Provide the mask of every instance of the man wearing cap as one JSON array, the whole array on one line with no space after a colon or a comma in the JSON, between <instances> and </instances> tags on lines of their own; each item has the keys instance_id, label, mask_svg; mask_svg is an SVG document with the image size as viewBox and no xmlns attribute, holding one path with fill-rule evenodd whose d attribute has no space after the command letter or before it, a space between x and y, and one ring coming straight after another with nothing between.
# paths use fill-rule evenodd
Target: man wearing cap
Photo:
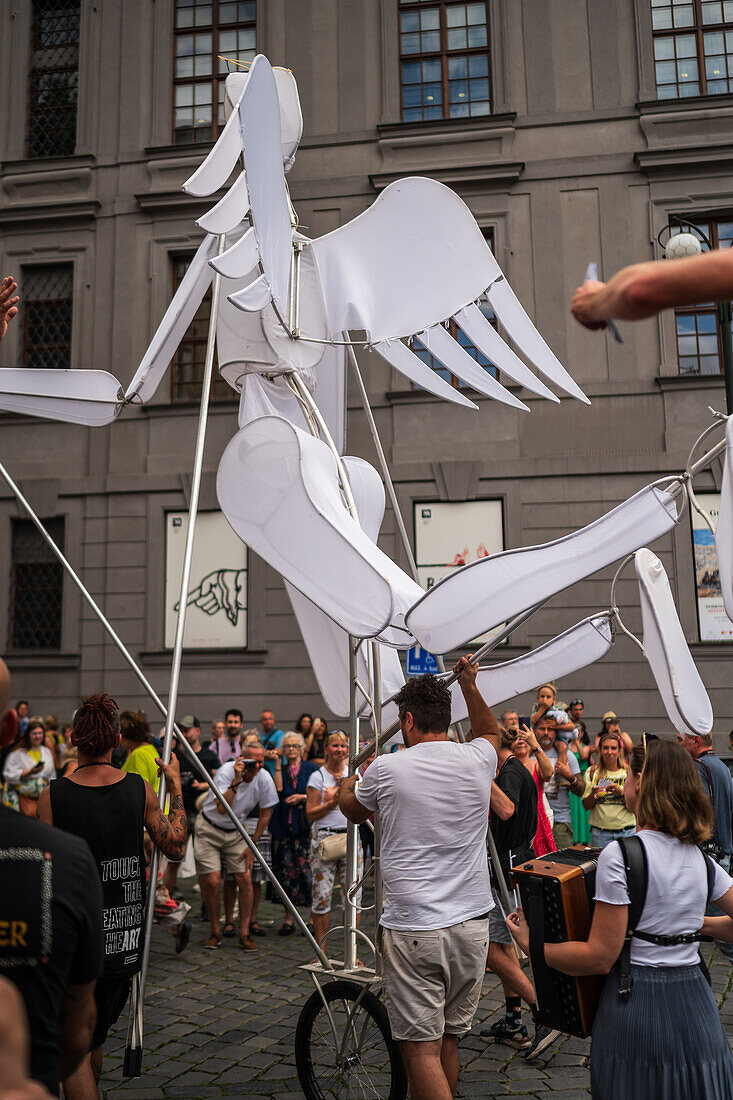
<instances>
[{"instance_id":1,"label":"man wearing cap","mask_svg":"<svg viewBox=\"0 0 733 1100\"><path fill-rule=\"evenodd\" d=\"M180 747L173 749L179 762L183 802L186 814L189 839L193 836L196 816L196 802L199 796L210 788L195 768L193 763ZM220 766L219 756L208 747L200 745L200 720L194 715L185 715L178 724L182 734L196 754L200 762L212 778ZM180 867L180 863L168 863L162 880L172 897Z\"/></svg>"}]
</instances>

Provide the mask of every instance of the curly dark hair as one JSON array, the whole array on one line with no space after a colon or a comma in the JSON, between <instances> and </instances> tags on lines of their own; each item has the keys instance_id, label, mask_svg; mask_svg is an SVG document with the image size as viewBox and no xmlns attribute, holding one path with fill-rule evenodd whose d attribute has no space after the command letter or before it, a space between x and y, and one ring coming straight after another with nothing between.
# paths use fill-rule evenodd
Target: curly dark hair
<instances>
[{"instance_id":1,"label":"curly dark hair","mask_svg":"<svg viewBox=\"0 0 733 1100\"><path fill-rule=\"evenodd\" d=\"M116 747L119 728L119 710L117 702L106 693L90 695L83 699L74 716L70 741L84 754L91 756L102 756L111 748Z\"/></svg>"},{"instance_id":2,"label":"curly dark hair","mask_svg":"<svg viewBox=\"0 0 733 1100\"><path fill-rule=\"evenodd\" d=\"M451 721L451 698L450 691L442 680L431 673L423 676L410 678L394 697L401 721L407 712L411 713L416 729L422 733L441 733L446 732Z\"/></svg>"},{"instance_id":3,"label":"curly dark hair","mask_svg":"<svg viewBox=\"0 0 733 1100\"><path fill-rule=\"evenodd\" d=\"M138 744L142 744L150 741L150 726L144 711L123 711L120 715L120 732L123 738Z\"/></svg>"}]
</instances>

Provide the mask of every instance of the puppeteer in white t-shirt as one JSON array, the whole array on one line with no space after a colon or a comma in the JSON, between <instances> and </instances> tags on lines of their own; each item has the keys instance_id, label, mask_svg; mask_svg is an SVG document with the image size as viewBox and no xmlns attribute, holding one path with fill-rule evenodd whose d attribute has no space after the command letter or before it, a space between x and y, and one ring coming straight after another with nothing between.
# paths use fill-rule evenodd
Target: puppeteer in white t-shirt
<instances>
[{"instance_id":1,"label":"puppeteer in white t-shirt","mask_svg":"<svg viewBox=\"0 0 733 1100\"><path fill-rule=\"evenodd\" d=\"M482 736L464 745L446 740L425 741L402 752L376 757L355 792L357 800L370 811L379 811L382 831L381 867L386 896L381 925L396 930L428 930L444 928L487 913L493 907L486 854L486 842L491 786L497 767L497 754L489 741Z\"/></svg>"}]
</instances>

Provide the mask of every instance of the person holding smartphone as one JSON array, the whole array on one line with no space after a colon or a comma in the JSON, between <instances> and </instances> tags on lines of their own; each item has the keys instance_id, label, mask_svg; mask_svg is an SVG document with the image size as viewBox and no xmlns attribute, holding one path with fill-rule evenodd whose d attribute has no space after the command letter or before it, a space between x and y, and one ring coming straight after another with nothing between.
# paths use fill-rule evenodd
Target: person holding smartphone
<instances>
[{"instance_id":1,"label":"person holding smartphone","mask_svg":"<svg viewBox=\"0 0 733 1100\"><path fill-rule=\"evenodd\" d=\"M623 758L624 745L619 734L612 730L606 730L599 738L599 761L596 766L588 769L585 779L585 788L582 801L585 809L590 811L591 842L594 847L605 848L612 840L634 835L636 828L635 816L626 808L623 794L627 771Z\"/></svg>"},{"instance_id":2,"label":"person holding smartphone","mask_svg":"<svg viewBox=\"0 0 733 1100\"><path fill-rule=\"evenodd\" d=\"M55 765L52 753L45 744L45 728L41 719L31 719L21 737L20 743L7 757L3 773L5 781L3 804L30 817L35 817L39 797L55 774Z\"/></svg>"},{"instance_id":3,"label":"person holding smartphone","mask_svg":"<svg viewBox=\"0 0 733 1100\"><path fill-rule=\"evenodd\" d=\"M220 903L221 865L223 860L226 868L233 876L239 892L240 946L243 950L255 950L257 945L250 935L249 923L253 893L251 873L254 861L253 854L211 790L204 801L196 828L194 851L197 875L210 924L210 936L203 946L214 950L221 946ZM279 800L274 782L264 767L265 753L261 744L249 743L235 759L224 763L216 773L215 783L242 824L257 811L259 820L251 839L257 844L267 828L273 807Z\"/></svg>"}]
</instances>

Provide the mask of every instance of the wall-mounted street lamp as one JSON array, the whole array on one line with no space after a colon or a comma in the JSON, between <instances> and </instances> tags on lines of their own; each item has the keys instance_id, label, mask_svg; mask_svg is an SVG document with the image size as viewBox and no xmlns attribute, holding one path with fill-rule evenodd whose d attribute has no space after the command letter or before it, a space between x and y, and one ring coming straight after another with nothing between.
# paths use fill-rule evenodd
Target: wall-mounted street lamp
<instances>
[{"instance_id":1,"label":"wall-mounted street lamp","mask_svg":"<svg viewBox=\"0 0 733 1100\"><path fill-rule=\"evenodd\" d=\"M704 231L697 225L689 220L671 216L670 221L657 235L657 240L667 259L677 259L702 254L702 240L711 251L713 246ZM729 301L717 302L717 308L722 350L722 361L727 410L729 414L733 411L733 343L731 335L731 325L733 318L733 304ZM660 239L665 232L670 233L667 242L663 245Z\"/></svg>"}]
</instances>

